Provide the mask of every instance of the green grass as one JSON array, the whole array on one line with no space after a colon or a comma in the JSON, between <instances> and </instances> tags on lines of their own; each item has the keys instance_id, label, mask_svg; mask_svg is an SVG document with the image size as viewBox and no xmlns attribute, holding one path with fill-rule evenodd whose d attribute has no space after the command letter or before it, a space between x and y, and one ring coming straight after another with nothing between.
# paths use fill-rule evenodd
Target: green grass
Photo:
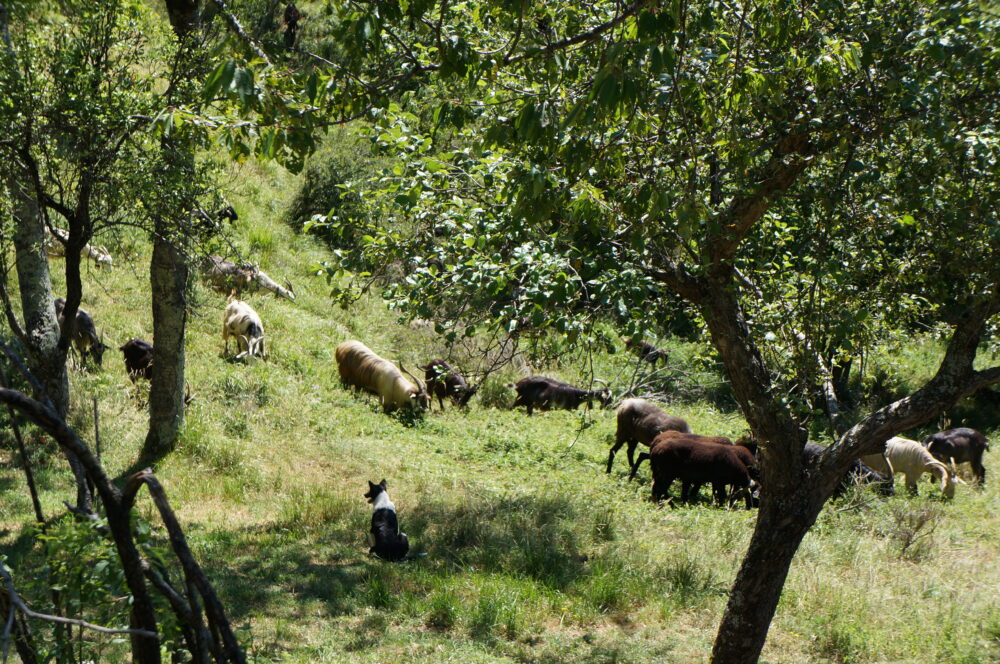
<instances>
[{"instance_id":1,"label":"green grass","mask_svg":"<svg viewBox=\"0 0 1000 664\"><path fill-rule=\"evenodd\" d=\"M409 366L442 353L443 347L426 332L402 325L376 301L367 300L346 311L330 304L326 282L311 276L311 266L328 255L322 246L280 222L296 180L279 170L246 164L234 171L229 196L242 216L233 229L233 244L279 282L291 278L299 298L293 303L260 294L247 296L263 319L272 356L265 362L236 363L222 356L221 315L226 297L197 286L188 337L188 378L195 397L179 447L155 468L192 542L256 662L697 662L705 660L730 586L753 528L753 513L701 505L674 509L649 502L648 465L637 481L627 482L623 452L610 476L603 471L614 429L613 411L549 412L534 417L482 404L504 404L506 375L491 382L466 412L448 407L416 421L381 414L373 399L341 389L332 351L343 339L356 338ZM982 492L962 485L954 502L940 502L925 483L920 497L883 500L863 491L826 508L798 554L763 656L766 662L983 662L1000 660L1000 497L994 481ZM111 351L102 371L72 373L73 425L92 443L91 397L99 399L103 463L114 477L133 467L146 430L145 387L129 383L117 351ZM673 353L661 387L671 396L670 409L702 433L738 435L746 428L701 345L665 340ZM148 249L140 237L127 236L134 264L119 259L111 271L86 271L84 304L115 347L133 336L151 338L146 272ZM0 541L15 571L38 565L39 549L25 533L31 514L19 464L6 446L0 454ZM367 480L386 479L413 549L428 555L396 566L368 558L365 538L371 510L362 496ZM54 446L28 431L47 515L58 514L71 492L63 462ZM883 359L886 389L896 389L928 374L941 349L929 340ZM596 374L620 386L632 376L631 355L596 355ZM971 401L959 405L951 417L997 431ZM545 373L579 379L570 358ZM147 498L138 508L156 524Z\"/></svg>"}]
</instances>

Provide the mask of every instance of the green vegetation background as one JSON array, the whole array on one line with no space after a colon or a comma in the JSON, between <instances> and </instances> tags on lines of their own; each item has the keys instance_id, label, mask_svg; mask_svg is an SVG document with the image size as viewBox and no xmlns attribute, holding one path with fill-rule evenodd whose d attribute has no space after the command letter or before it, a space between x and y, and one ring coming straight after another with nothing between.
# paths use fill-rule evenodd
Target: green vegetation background
<instances>
[{"instance_id":1,"label":"green vegetation background","mask_svg":"<svg viewBox=\"0 0 1000 664\"><path fill-rule=\"evenodd\" d=\"M341 388L332 355L337 343L354 337L411 367L445 351L430 331L404 325L374 297L346 310L332 306L327 282L311 275L311 266L330 255L320 240L297 233L284 219L303 178L250 163L231 168L226 187L242 218L233 225L234 246L276 279L291 278L299 298L293 303L258 294L247 297L263 318L271 354L267 362L235 363L222 355L221 314L226 298L199 285L188 335L188 377L194 396L182 444L156 468L200 558L242 634L254 662L695 662L704 660L752 527L754 513L709 506L660 508L649 501L648 466L637 482L627 483L623 449L611 476L603 472L615 425L613 411L550 412L528 418L521 412L484 407L477 396L467 413L450 407L414 422L381 414L373 399ZM765 662L1000 662L1000 518L995 481L982 492L962 485L954 502L941 502L928 482L921 485L921 497L882 498L856 490L826 508L797 557L764 653ZM146 431L145 386L130 384L117 351L111 350L101 371L72 373L74 426L92 443L91 398L98 397L104 463L115 476L131 470ZM137 236L124 238L111 271L87 270L83 303L114 348L132 337L152 337L147 294L149 246ZM685 373L670 409L700 433L738 436L746 427L738 413L703 387L721 382L700 344L668 340L671 368ZM5 418L0 433L0 547L25 579L40 557L27 528L32 511ZM362 497L367 481L385 477L414 551L427 551L427 557L394 566L368 557L365 539L371 509ZM933 370L941 351L932 340L914 339L909 347L885 349L867 370L887 389L916 384ZM52 444L29 432L47 515L58 514L71 487L64 463ZM953 411L951 425L978 424L995 438L997 417L970 399ZM596 375L621 382L634 369L634 356L621 352L595 356ZM543 371L570 380L580 377L573 357ZM496 377L487 391L498 402L510 375ZM345 141L338 158L348 160L358 144ZM109 638L101 647L112 662L117 645ZM154 524L153 510L145 497L139 508ZM995 477L995 453L986 456L990 481Z\"/></svg>"}]
</instances>

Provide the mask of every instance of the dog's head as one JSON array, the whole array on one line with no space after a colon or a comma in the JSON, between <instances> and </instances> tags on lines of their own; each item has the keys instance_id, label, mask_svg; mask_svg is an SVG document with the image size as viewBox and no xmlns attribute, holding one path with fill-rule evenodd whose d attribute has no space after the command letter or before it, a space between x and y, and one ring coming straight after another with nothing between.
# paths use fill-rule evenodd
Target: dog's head
<instances>
[{"instance_id":1,"label":"dog's head","mask_svg":"<svg viewBox=\"0 0 1000 664\"><path fill-rule=\"evenodd\" d=\"M368 482L369 488L368 492L364 494L369 503L374 503L378 495L387 491L387 483L384 478L380 483L376 484L370 481Z\"/></svg>"}]
</instances>

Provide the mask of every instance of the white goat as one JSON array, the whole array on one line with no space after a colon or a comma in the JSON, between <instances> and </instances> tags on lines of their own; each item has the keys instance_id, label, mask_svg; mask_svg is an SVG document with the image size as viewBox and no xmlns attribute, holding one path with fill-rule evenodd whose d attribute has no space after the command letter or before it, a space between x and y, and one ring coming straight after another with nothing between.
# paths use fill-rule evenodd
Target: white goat
<instances>
[{"instance_id":1,"label":"white goat","mask_svg":"<svg viewBox=\"0 0 1000 664\"><path fill-rule=\"evenodd\" d=\"M45 246L48 254L54 257L65 257L65 245L69 238L69 233L62 229L55 227L50 227L50 237L46 238ZM93 260L98 268L112 266L113 262L111 254L104 246L96 245L86 244L81 252L81 255L86 255Z\"/></svg>"},{"instance_id":2,"label":"white goat","mask_svg":"<svg viewBox=\"0 0 1000 664\"><path fill-rule=\"evenodd\" d=\"M228 353L228 341L231 336L236 338L237 344L237 349L241 351L235 358L239 359L249 356L265 357L264 339L264 332L262 322L258 314L249 304L235 298L235 295L231 295L224 312L222 335L225 343L225 352Z\"/></svg>"},{"instance_id":3,"label":"white goat","mask_svg":"<svg viewBox=\"0 0 1000 664\"><path fill-rule=\"evenodd\" d=\"M906 488L913 493L917 493L917 482L920 476L927 471L939 479L941 491L946 498L954 497L956 482L954 476L948 473L946 466L931 455L919 442L901 437L894 437L887 440L885 456L874 454L861 457L862 462L879 472L888 473L899 473L905 475Z\"/></svg>"}]
</instances>

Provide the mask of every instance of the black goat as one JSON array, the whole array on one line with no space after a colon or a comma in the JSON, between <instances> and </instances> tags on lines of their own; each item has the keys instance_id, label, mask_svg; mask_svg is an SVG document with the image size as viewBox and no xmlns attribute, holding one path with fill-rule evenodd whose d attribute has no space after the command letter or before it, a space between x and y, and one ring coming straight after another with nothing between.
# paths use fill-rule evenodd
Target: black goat
<instances>
[{"instance_id":1,"label":"black goat","mask_svg":"<svg viewBox=\"0 0 1000 664\"><path fill-rule=\"evenodd\" d=\"M133 338L118 349L123 352L125 365L129 376L133 383L140 377L151 381L152 374L153 352L153 345L143 339Z\"/></svg>"},{"instance_id":2,"label":"black goat","mask_svg":"<svg viewBox=\"0 0 1000 664\"><path fill-rule=\"evenodd\" d=\"M603 407L607 407L611 400L611 394L608 388L597 390L583 390L567 383L543 376L530 376L519 381L514 387L518 395L514 403L513 408L524 404L530 417L535 407L544 410L559 408L570 410L575 409L582 403L586 402L589 407L593 399L597 398Z\"/></svg>"},{"instance_id":3,"label":"black goat","mask_svg":"<svg viewBox=\"0 0 1000 664\"><path fill-rule=\"evenodd\" d=\"M984 484L986 471L982 463L982 459L984 452L989 450L989 443L984 434L974 429L964 427L939 432L928 436L923 442L928 451L938 460L950 466L951 470L957 476L956 463L969 462L980 485Z\"/></svg>"},{"instance_id":4,"label":"black goat","mask_svg":"<svg viewBox=\"0 0 1000 664\"><path fill-rule=\"evenodd\" d=\"M443 399L447 396L458 406L466 406L471 398L477 391L478 387L470 387L464 377L446 361L442 359L433 359L425 365L416 365L425 372L425 378L430 395L438 399L440 407L443 411Z\"/></svg>"}]
</instances>

